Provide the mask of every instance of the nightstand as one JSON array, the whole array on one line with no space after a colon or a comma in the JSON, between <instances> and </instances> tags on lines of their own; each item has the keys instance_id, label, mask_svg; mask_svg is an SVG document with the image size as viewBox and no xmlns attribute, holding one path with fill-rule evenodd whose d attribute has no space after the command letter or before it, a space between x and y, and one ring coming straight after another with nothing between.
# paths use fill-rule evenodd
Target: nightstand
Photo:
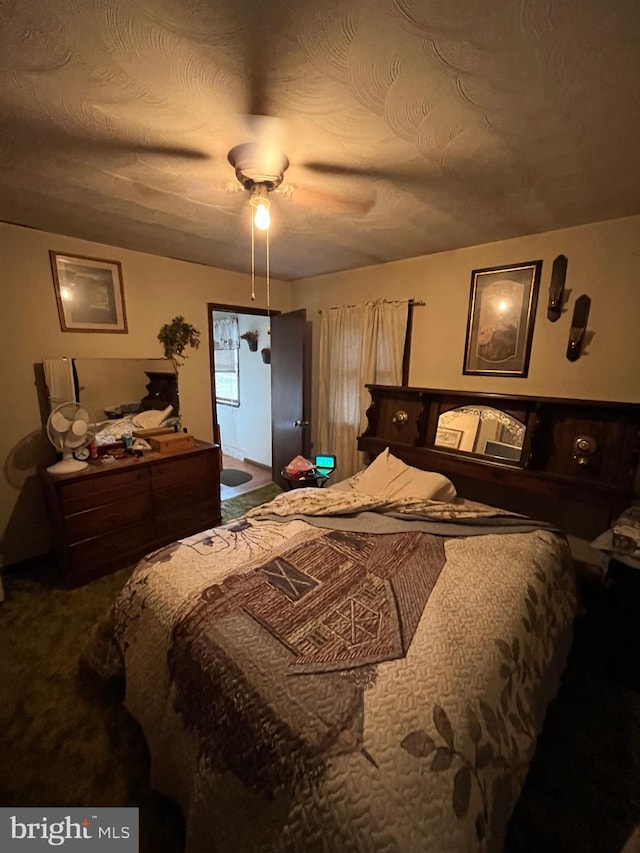
<instances>
[{"instance_id":1,"label":"nightstand","mask_svg":"<svg viewBox=\"0 0 640 853\"><path fill-rule=\"evenodd\" d=\"M577 571L584 607L583 617L577 627L588 640L591 661L602 667L603 673L625 686L636 690L640 690L640 569L623 562L624 556L619 559L609 555L604 576L593 573L589 578L579 565Z\"/></svg>"},{"instance_id":2,"label":"nightstand","mask_svg":"<svg viewBox=\"0 0 640 853\"><path fill-rule=\"evenodd\" d=\"M640 689L640 569L630 565L617 557L609 560L605 581L606 613L605 630L607 631L611 666L615 676L629 686Z\"/></svg>"},{"instance_id":3,"label":"nightstand","mask_svg":"<svg viewBox=\"0 0 640 853\"><path fill-rule=\"evenodd\" d=\"M330 475L318 475L312 472L305 472L292 476L288 475L283 468L281 475L286 482L289 489L308 487L323 487L330 478Z\"/></svg>"}]
</instances>

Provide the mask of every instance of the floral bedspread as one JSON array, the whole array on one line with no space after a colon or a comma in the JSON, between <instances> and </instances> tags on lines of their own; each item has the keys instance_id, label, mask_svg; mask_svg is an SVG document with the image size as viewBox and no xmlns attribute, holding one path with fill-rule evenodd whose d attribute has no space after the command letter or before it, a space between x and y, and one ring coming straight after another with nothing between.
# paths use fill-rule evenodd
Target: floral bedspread
<instances>
[{"instance_id":1,"label":"floral bedspread","mask_svg":"<svg viewBox=\"0 0 640 853\"><path fill-rule=\"evenodd\" d=\"M181 804L187 821L187 851L446 851L501 850L508 820L526 775L548 702L555 694L568 650L576 603L568 546L561 536L545 529L466 535L453 523L449 534L431 534L415 527L408 507L375 506L375 498L360 502L309 488L285 494L237 521L175 543L143 559L117 601L95 630L85 658L104 677L126 674L126 706L143 728L152 756L152 785ZM399 532L379 534L317 526L299 518L282 522L282 514L353 516L379 510L405 516ZM417 518L471 512L472 506L420 506ZM502 515L501 511L478 507L475 517Z\"/></svg>"}]
</instances>

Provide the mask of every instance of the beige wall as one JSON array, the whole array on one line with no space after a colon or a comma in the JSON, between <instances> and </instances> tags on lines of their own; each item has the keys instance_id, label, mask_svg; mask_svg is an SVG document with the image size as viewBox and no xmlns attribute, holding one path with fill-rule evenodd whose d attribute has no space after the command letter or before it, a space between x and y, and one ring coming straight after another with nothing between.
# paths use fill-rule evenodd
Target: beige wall
<instances>
[{"instance_id":1,"label":"beige wall","mask_svg":"<svg viewBox=\"0 0 640 853\"><path fill-rule=\"evenodd\" d=\"M319 309L381 298L413 298L427 303L415 309L409 382L412 386L640 402L638 371L640 360L640 217L631 217L474 247L300 281L293 285L291 309L305 307L314 325L314 370L318 368ZM472 269L543 259L542 274L528 379L463 376L462 369ZM576 297L586 293L592 300L588 329L596 333L583 356L573 364L566 359L569 330ZM566 287L571 291L567 308L559 320L551 324L546 317L548 291L553 261L560 253L568 258Z\"/></svg>"},{"instance_id":2,"label":"beige wall","mask_svg":"<svg viewBox=\"0 0 640 853\"><path fill-rule=\"evenodd\" d=\"M180 314L201 330L201 348L190 351L178 377L183 424L200 439L212 440L212 424L210 394L207 302L265 307L264 295L259 288L256 303L251 303L249 276L83 241L21 227L0 223L0 311L2 335L2 366L0 370L0 453L4 462L0 480L0 526L2 530L1 562L6 566L43 553L49 549L49 534L36 471L38 465L52 461L50 445L42 437L41 416L33 369L42 359L65 356L155 358L164 355L156 335L163 324ZM122 262L129 334L63 333L60 329L48 253L50 249ZM275 310L287 310L289 285L272 281L271 304Z\"/></svg>"},{"instance_id":3,"label":"beige wall","mask_svg":"<svg viewBox=\"0 0 640 853\"><path fill-rule=\"evenodd\" d=\"M640 402L640 382L636 377L640 348L637 326L640 315L640 217L631 217L326 276L289 285L274 283L271 307L281 310L305 307L314 326L314 371L317 380L319 308L380 298L416 298L426 302L415 311L410 384L418 386ZM248 276L100 245L0 223L2 342L0 446L5 466L0 481L0 518L3 530L2 556L5 566L44 552L50 544L35 467L50 458L51 450L42 438L41 422L33 369L44 357L161 357L157 333L161 325L180 313L207 335L206 302L251 305ZM491 379L461 375L472 269L538 259L544 262L528 379ZM128 335L68 333L60 331L48 256L49 249L122 261L129 330ZM197 437L211 439L208 350L205 344L197 351L191 350L179 377L183 422ZM572 364L565 357L571 316L576 297L584 293L592 298L589 328L596 333L585 355ZM568 309L554 325L546 319L546 304L552 264L558 253L568 257L567 287L571 292Z\"/></svg>"}]
</instances>

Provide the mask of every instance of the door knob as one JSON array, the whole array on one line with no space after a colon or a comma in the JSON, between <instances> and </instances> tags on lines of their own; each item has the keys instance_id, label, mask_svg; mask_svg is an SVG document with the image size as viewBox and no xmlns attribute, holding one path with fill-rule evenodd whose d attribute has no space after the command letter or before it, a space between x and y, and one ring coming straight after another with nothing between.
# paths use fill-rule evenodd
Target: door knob
<instances>
[{"instance_id":1,"label":"door knob","mask_svg":"<svg viewBox=\"0 0 640 853\"><path fill-rule=\"evenodd\" d=\"M299 420L294 421L293 424L294 427L300 427L307 426L309 425L309 421L305 421L301 420L297 419Z\"/></svg>"}]
</instances>

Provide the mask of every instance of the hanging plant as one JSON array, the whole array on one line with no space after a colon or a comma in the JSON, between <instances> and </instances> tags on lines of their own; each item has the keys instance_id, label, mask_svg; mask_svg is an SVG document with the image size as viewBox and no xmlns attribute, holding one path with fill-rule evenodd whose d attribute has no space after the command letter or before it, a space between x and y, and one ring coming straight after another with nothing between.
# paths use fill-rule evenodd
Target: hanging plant
<instances>
[{"instance_id":1,"label":"hanging plant","mask_svg":"<svg viewBox=\"0 0 640 853\"><path fill-rule=\"evenodd\" d=\"M247 331L240 335L240 338L246 340L250 351L255 352L257 351L258 343L259 333L256 329L256 331Z\"/></svg>"},{"instance_id":2,"label":"hanging plant","mask_svg":"<svg viewBox=\"0 0 640 853\"><path fill-rule=\"evenodd\" d=\"M200 331L192 325L186 322L184 316L177 316L172 319L171 323L163 325L158 335L158 340L162 343L164 350L164 357L173 360L177 366L181 365L180 357L185 359L189 356L184 351L189 346L198 349L200 341L199 342Z\"/></svg>"},{"instance_id":3,"label":"hanging plant","mask_svg":"<svg viewBox=\"0 0 640 853\"><path fill-rule=\"evenodd\" d=\"M261 353L262 359L265 364L270 364L271 360L271 349L269 348L262 348Z\"/></svg>"}]
</instances>

